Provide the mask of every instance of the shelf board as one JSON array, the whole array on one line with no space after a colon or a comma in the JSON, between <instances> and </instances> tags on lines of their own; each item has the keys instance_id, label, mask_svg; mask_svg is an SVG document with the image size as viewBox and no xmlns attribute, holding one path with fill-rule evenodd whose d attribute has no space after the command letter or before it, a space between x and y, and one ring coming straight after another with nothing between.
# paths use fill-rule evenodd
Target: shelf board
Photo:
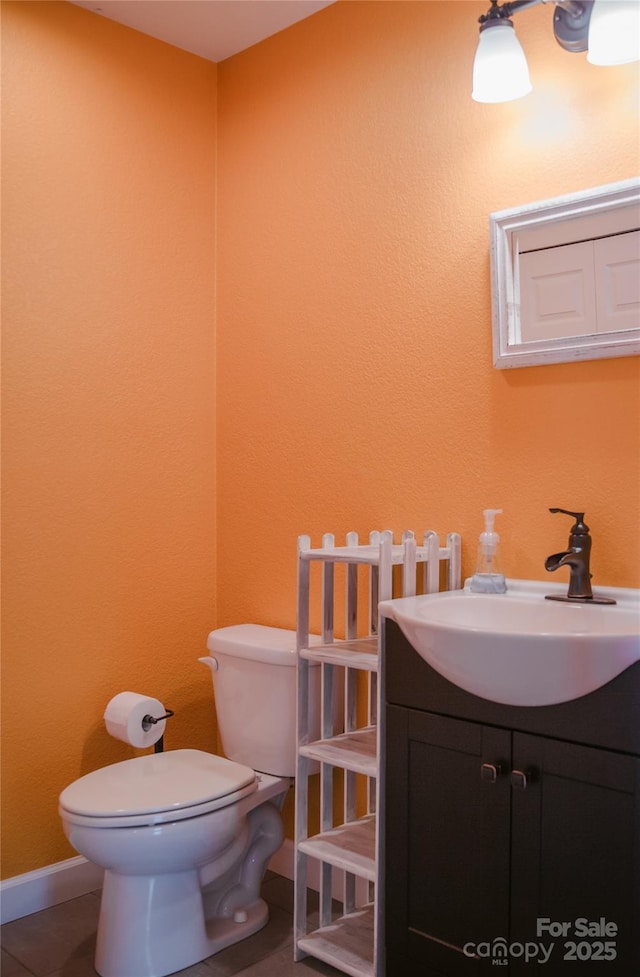
<instances>
[{"instance_id":1,"label":"shelf board","mask_svg":"<svg viewBox=\"0 0 640 977\"><path fill-rule=\"evenodd\" d=\"M309 856L372 882L376 882L376 862L375 815L369 815L356 821L346 823L299 842L298 849Z\"/></svg>"},{"instance_id":2,"label":"shelf board","mask_svg":"<svg viewBox=\"0 0 640 977\"><path fill-rule=\"evenodd\" d=\"M372 672L378 672L378 639L376 635L348 640L339 640L329 644L319 645L314 645L310 648L300 650L300 657L310 661L355 668Z\"/></svg>"},{"instance_id":3,"label":"shelf board","mask_svg":"<svg viewBox=\"0 0 640 977\"><path fill-rule=\"evenodd\" d=\"M299 552L300 559L307 561L320 561L337 563L358 564L377 566L380 562L380 545L359 545L357 546L343 546L304 550ZM403 544L394 544L391 548L391 565L399 565L403 563L405 551ZM429 558L429 549L422 545L416 545L416 562L426 562ZM448 548L439 546L439 559L448 555Z\"/></svg>"},{"instance_id":4,"label":"shelf board","mask_svg":"<svg viewBox=\"0 0 640 977\"><path fill-rule=\"evenodd\" d=\"M330 925L308 934L298 940L298 947L306 953L329 964L354 977L373 977L374 971L373 951L374 945L374 909L372 904L363 909L334 920Z\"/></svg>"},{"instance_id":5,"label":"shelf board","mask_svg":"<svg viewBox=\"0 0 640 977\"><path fill-rule=\"evenodd\" d=\"M373 726L368 726L324 740L319 740L299 747L299 752L302 756L330 764L334 766L372 777L377 776L377 728Z\"/></svg>"}]
</instances>

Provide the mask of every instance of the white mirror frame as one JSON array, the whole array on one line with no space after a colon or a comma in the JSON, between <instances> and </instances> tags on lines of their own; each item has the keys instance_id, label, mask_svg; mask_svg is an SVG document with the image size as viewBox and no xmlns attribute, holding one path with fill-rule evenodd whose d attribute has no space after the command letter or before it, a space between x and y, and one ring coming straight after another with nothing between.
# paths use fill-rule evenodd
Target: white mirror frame
<instances>
[{"instance_id":1,"label":"white mirror frame","mask_svg":"<svg viewBox=\"0 0 640 977\"><path fill-rule=\"evenodd\" d=\"M518 234L526 229L540 228L549 223L590 215L640 202L640 179L636 178L490 214L493 355L494 367L501 369L635 355L640 354L640 321L638 328L607 333L523 342L521 338L519 277L518 270Z\"/></svg>"}]
</instances>

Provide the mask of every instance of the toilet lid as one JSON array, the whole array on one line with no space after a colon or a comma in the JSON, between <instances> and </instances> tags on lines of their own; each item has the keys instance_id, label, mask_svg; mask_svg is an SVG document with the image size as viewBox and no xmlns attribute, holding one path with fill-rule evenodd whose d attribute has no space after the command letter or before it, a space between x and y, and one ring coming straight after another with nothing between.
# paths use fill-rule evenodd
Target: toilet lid
<instances>
[{"instance_id":1,"label":"toilet lid","mask_svg":"<svg viewBox=\"0 0 640 977\"><path fill-rule=\"evenodd\" d=\"M196 750L184 749L143 756L110 765L87 774L68 786L60 795L60 806L72 813L97 818L113 818L182 810L214 801L257 783L255 772L250 768L224 758Z\"/></svg>"}]
</instances>

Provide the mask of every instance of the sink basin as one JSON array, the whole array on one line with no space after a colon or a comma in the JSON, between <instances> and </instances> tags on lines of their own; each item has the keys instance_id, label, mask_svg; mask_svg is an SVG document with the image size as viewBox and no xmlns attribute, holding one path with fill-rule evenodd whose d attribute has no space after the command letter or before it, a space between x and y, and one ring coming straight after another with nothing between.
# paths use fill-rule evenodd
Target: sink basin
<instances>
[{"instance_id":1,"label":"sink basin","mask_svg":"<svg viewBox=\"0 0 640 977\"><path fill-rule=\"evenodd\" d=\"M589 605L545 600L545 594L566 593L566 585L535 581L507 580L507 594L478 594L470 592L468 580L463 590L385 601L380 604L380 614L396 622L419 655L441 675L464 690L491 701L518 706L542 706L566 702L588 694L603 686L640 659L640 591L626 588L596 588L596 594L616 599L616 605Z\"/></svg>"}]
</instances>

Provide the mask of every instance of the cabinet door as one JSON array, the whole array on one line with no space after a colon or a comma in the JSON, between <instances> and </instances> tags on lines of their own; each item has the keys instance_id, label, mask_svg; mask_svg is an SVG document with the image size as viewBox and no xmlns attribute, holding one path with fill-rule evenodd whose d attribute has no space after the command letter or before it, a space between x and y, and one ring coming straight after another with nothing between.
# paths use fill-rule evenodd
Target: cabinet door
<instances>
[{"instance_id":1,"label":"cabinet door","mask_svg":"<svg viewBox=\"0 0 640 977\"><path fill-rule=\"evenodd\" d=\"M438 974L464 977L491 972L491 962L472 956L468 945L508 935L510 786L509 782L510 732L503 730L393 706L387 708L385 784L385 811L386 879L385 883L387 974L405 977L425 977Z\"/></svg>"},{"instance_id":2,"label":"cabinet door","mask_svg":"<svg viewBox=\"0 0 640 977\"><path fill-rule=\"evenodd\" d=\"M513 767L517 770L512 799L512 910L510 939L524 944L529 941L554 945L544 969L545 977L567 974L572 968L581 974L601 973L617 977L640 974L640 758L525 734L513 734ZM512 959L512 974L530 974L533 964ZM563 933L549 924L565 924Z\"/></svg>"},{"instance_id":3,"label":"cabinet door","mask_svg":"<svg viewBox=\"0 0 640 977\"><path fill-rule=\"evenodd\" d=\"M520 254L521 338L522 342L595 334L598 330L596 318L593 242L589 241Z\"/></svg>"},{"instance_id":4,"label":"cabinet door","mask_svg":"<svg viewBox=\"0 0 640 977\"><path fill-rule=\"evenodd\" d=\"M640 231L635 230L627 233L601 239L594 242L595 274L598 332L608 332L616 330L637 329L640 321Z\"/></svg>"}]
</instances>

